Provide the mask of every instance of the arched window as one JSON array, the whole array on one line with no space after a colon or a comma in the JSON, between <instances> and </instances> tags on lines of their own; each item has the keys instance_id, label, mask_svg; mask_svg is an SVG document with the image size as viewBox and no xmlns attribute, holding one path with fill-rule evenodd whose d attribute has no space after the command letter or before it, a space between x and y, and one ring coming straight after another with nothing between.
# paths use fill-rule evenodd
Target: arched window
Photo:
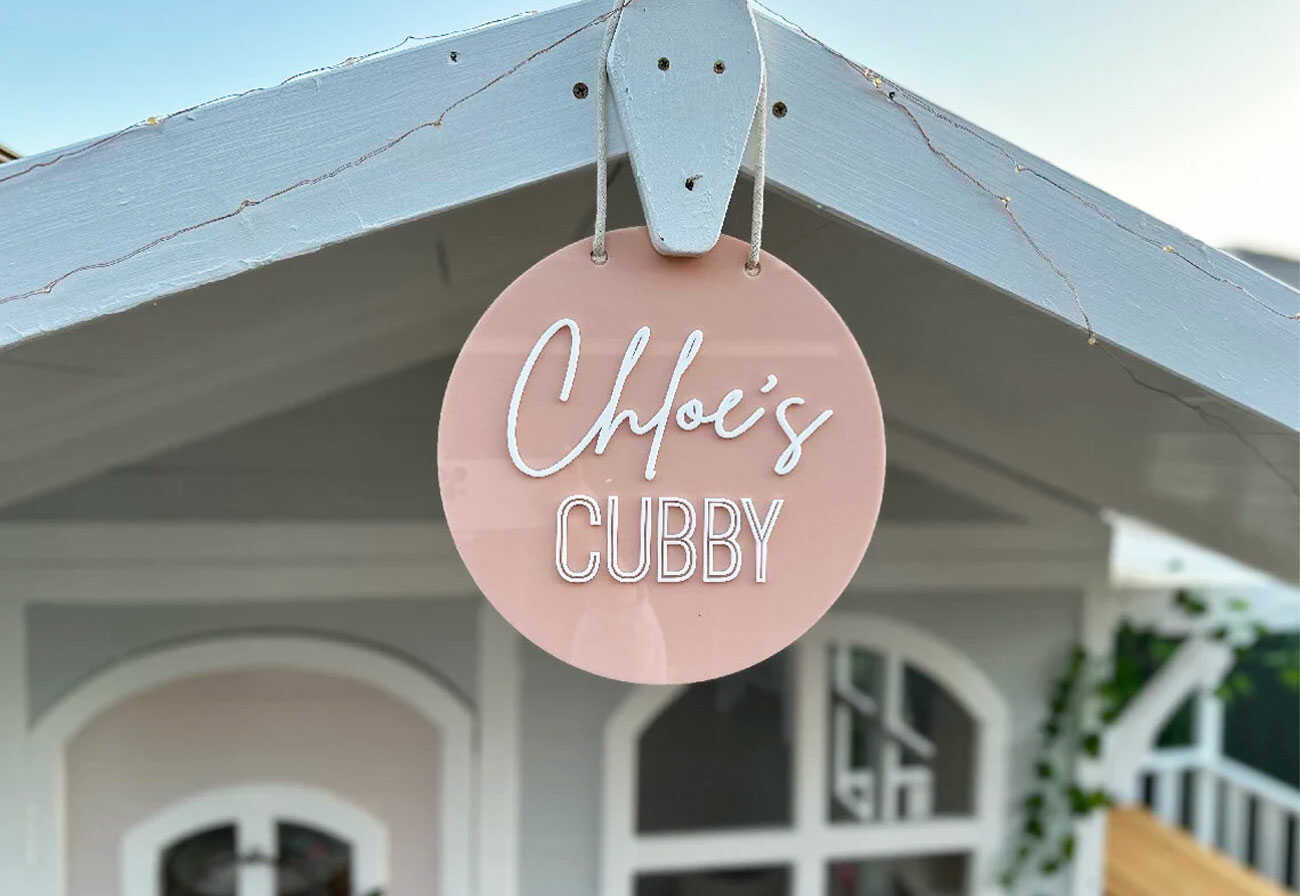
<instances>
[{"instance_id":1,"label":"arched window","mask_svg":"<svg viewBox=\"0 0 1300 896\"><path fill-rule=\"evenodd\" d=\"M249 835L232 822L183 836L165 848L159 857L156 896L246 896L268 892L277 896L352 896L359 891L354 886L353 847L349 842L311 826L286 822L275 822L275 845L268 850L247 842ZM376 887L366 892L378 894L381 889Z\"/></svg>"},{"instance_id":2,"label":"arched window","mask_svg":"<svg viewBox=\"0 0 1300 896\"><path fill-rule=\"evenodd\" d=\"M435 849L438 893L462 893L470 891L470 826L459 821L472 815L471 792L472 716L461 700L435 679L410 664L369 649L314 636L240 635L182 642L135 656L102 671L63 697L34 724L30 741L28 777L31 835L28 872L35 892L60 896L69 892L67 793L68 749L92 722L119 705L175 683L252 670L293 670L309 674L341 677L392 695L415 711L437 731L441 744L436 756L440 794L428 808L433 819L439 821ZM230 823L230 817L212 813L180 823L171 823L164 835L155 835L138 855L149 857L143 864L122 861L123 868L145 867L144 881L122 889L128 896L158 888L158 858L165 847L182 836ZM366 857L374 851L357 851L355 838L342 836L351 846L352 888L362 894L387 882L387 852L376 874L367 873ZM346 830L322 821L325 815L281 812L270 817L305 825L335 837ZM409 830L393 830L393 838L409 837ZM275 843L275 833L263 833L265 843Z\"/></svg>"},{"instance_id":3,"label":"arched window","mask_svg":"<svg viewBox=\"0 0 1300 896\"><path fill-rule=\"evenodd\" d=\"M206 792L171 805L133 827L122 839L122 896L360 896L383 893L387 876L388 836L383 826L369 814L323 791L296 786L253 784Z\"/></svg>"},{"instance_id":4,"label":"arched window","mask_svg":"<svg viewBox=\"0 0 1300 896\"><path fill-rule=\"evenodd\" d=\"M1008 710L1000 694L970 661L925 631L867 614L843 613L830 616L789 650L736 676L686 687L638 689L609 719L605 745L603 891L610 896L873 896L898 892L969 894L993 891L994 861L1002 840Z\"/></svg>"}]
</instances>

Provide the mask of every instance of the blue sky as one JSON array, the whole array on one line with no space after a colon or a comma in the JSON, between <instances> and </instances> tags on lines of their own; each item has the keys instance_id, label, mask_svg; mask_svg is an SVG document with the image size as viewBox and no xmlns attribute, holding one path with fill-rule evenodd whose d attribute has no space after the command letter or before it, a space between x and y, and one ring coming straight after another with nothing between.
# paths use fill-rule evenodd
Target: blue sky
<instances>
[{"instance_id":1,"label":"blue sky","mask_svg":"<svg viewBox=\"0 0 1300 896\"><path fill-rule=\"evenodd\" d=\"M1140 4L1122 0L944 0L930 3L875 0L768 0L768 4L859 61L1064 168L1215 245L1243 245L1300 256L1300 65L1300 3L1295 0L1148 0ZM47 0L41 3L11 4L0 17L0 141L25 154L46 150L233 91L277 82L289 74L392 44L404 36L458 29L529 8L526 0L340 2L336 0L225 0L221 3L149 0Z\"/></svg>"}]
</instances>

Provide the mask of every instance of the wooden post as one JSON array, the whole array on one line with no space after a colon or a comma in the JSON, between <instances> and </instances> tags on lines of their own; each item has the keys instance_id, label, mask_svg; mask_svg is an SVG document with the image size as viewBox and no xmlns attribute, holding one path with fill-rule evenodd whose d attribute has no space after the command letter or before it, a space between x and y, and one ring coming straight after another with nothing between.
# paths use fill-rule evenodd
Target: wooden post
<instances>
[{"instance_id":1,"label":"wooden post","mask_svg":"<svg viewBox=\"0 0 1300 896\"><path fill-rule=\"evenodd\" d=\"M1197 763L1194 773L1194 812L1192 827L1195 837L1203 846L1214 846L1219 811L1218 800L1218 775L1216 771L1222 751L1223 704L1210 689L1203 689L1197 694L1195 715Z\"/></svg>"},{"instance_id":2,"label":"wooden post","mask_svg":"<svg viewBox=\"0 0 1300 896\"><path fill-rule=\"evenodd\" d=\"M795 644L793 651L795 667L795 703L797 716L794 758L793 793L794 819L796 828L801 831L820 830L827 825L828 814L827 795L828 717L829 689L826 652L822 641L805 637ZM819 896L824 891L827 872L823 861L817 856L803 855L794 863L791 896Z\"/></svg>"},{"instance_id":3,"label":"wooden post","mask_svg":"<svg viewBox=\"0 0 1300 896\"><path fill-rule=\"evenodd\" d=\"M1181 813L1181 769L1176 766L1162 768L1155 772L1154 812L1166 823L1175 826L1179 825Z\"/></svg>"},{"instance_id":4,"label":"wooden post","mask_svg":"<svg viewBox=\"0 0 1300 896\"><path fill-rule=\"evenodd\" d=\"M1225 838L1223 847L1226 852L1240 862L1245 863L1248 855L1248 845L1247 841L1248 825L1249 793L1238 785L1228 782L1225 789Z\"/></svg>"},{"instance_id":5,"label":"wooden post","mask_svg":"<svg viewBox=\"0 0 1300 896\"><path fill-rule=\"evenodd\" d=\"M1284 880L1286 820L1281 807L1268 799L1260 797L1256 804L1255 849L1255 863L1260 873L1276 883L1280 883Z\"/></svg>"},{"instance_id":6,"label":"wooden post","mask_svg":"<svg viewBox=\"0 0 1300 896\"><path fill-rule=\"evenodd\" d=\"M1069 892L1074 896L1094 896L1102 891L1105 870L1106 814L1098 810L1075 826L1076 845ZM1090 659L1096 662L1112 654L1115 625L1118 620L1118 609L1114 594L1101 584L1088 590L1084 597L1082 628L1082 643ZM1104 786L1115 789L1106 765L1106 754L1104 746L1101 760L1082 759L1079 764L1078 775L1080 785L1087 788ZM1085 722L1090 723L1098 717L1099 709L1097 697L1090 693L1083 708ZM1095 668L1084 674L1100 674L1103 670Z\"/></svg>"},{"instance_id":7,"label":"wooden post","mask_svg":"<svg viewBox=\"0 0 1300 896\"><path fill-rule=\"evenodd\" d=\"M479 738L477 759L479 823L477 843L478 893L496 896L515 896L519 890L518 846L520 770L520 673L519 636L486 601L480 601L478 620L478 696Z\"/></svg>"}]
</instances>

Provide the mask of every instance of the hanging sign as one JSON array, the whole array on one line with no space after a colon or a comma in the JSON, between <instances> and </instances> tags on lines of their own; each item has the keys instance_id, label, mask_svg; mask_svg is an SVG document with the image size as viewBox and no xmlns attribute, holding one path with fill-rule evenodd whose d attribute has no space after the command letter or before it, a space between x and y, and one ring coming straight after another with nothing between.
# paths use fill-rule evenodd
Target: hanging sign
<instances>
[{"instance_id":1,"label":"hanging sign","mask_svg":"<svg viewBox=\"0 0 1300 896\"><path fill-rule=\"evenodd\" d=\"M655 253L643 227L609 233L607 264L592 263L589 240L575 243L540 261L506 289L477 323L458 358L447 386L438 435L438 468L445 515L460 554L485 597L525 636L560 659L599 675L633 682L680 683L719 677L758 662L790 644L823 614L846 586L860 563L876 521L883 490L885 447L881 408L868 366L850 331L825 299L793 269L764 252L758 277L744 272L747 245L728 236L702 258L668 258Z\"/></svg>"}]
</instances>

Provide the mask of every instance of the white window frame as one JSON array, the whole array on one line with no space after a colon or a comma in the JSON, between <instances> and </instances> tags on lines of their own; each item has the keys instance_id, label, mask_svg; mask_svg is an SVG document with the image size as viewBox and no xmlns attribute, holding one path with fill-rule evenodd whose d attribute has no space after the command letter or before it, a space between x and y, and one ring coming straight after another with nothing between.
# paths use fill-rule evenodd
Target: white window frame
<instances>
[{"instance_id":1,"label":"white window frame","mask_svg":"<svg viewBox=\"0 0 1300 896\"><path fill-rule=\"evenodd\" d=\"M365 893L388 887L390 872L389 835L384 825L367 812L326 791L295 785L260 783L211 790L180 800L133 826L123 836L120 847L121 896L160 896L161 862L168 847L187 837L223 824L235 826L236 848L239 855L255 852L269 857L279 854L277 824L284 822L303 824L344 841L351 849L351 888L354 893ZM274 868L267 865L250 865L239 867L237 896L275 896Z\"/></svg>"},{"instance_id":2,"label":"white window frame","mask_svg":"<svg viewBox=\"0 0 1300 896\"><path fill-rule=\"evenodd\" d=\"M639 687L614 711L606 725L604 743L601 892L606 896L631 896L634 879L640 873L783 865L792 869L792 896L823 896L829 861L962 852L969 856L968 892L981 895L996 893L996 862L1004 840L1011 713L1005 698L973 662L934 635L906 623L868 613L840 612L828 615L793 647L796 718L792 775L792 822L791 826L639 835L636 830L637 747L642 732L686 687ZM859 646L896 656L933 678L963 705L975 722L973 807L969 816L879 823L831 822L828 817L829 670L826 655L831 644Z\"/></svg>"}]
</instances>

